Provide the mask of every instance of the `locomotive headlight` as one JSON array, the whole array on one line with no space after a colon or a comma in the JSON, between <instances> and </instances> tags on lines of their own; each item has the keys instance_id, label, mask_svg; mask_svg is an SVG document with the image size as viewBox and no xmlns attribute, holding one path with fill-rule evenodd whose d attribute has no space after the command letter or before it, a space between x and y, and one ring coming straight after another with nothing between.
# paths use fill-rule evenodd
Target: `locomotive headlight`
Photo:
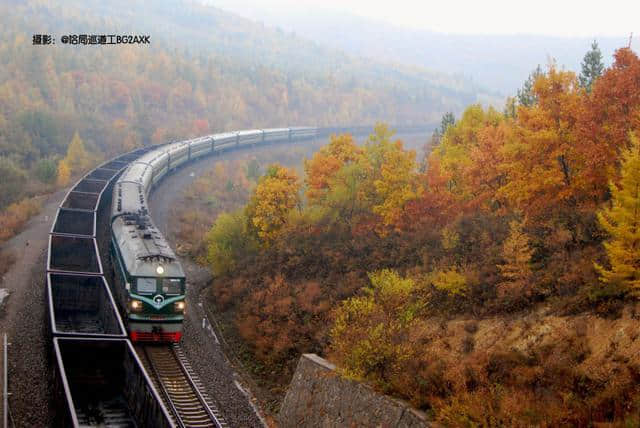
<instances>
[{"instance_id":1,"label":"locomotive headlight","mask_svg":"<svg viewBox=\"0 0 640 428\"><path fill-rule=\"evenodd\" d=\"M156 269L156 271L158 275L162 275L164 272L164 267L162 265L158 265Z\"/></svg>"},{"instance_id":2,"label":"locomotive headlight","mask_svg":"<svg viewBox=\"0 0 640 428\"><path fill-rule=\"evenodd\" d=\"M142 309L142 302L138 300L131 300L130 302L130 306L132 310L137 311Z\"/></svg>"},{"instance_id":3,"label":"locomotive headlight","mask_svg":"<svg viewBox=\"0 0 640 428\"><path fill-rule=\"evenodd\" d=\"M186 303L184 301L180 301L175 303L175 307L176 311L180 312L184 311L186 307Z\"/></svg>"}]
</instances>

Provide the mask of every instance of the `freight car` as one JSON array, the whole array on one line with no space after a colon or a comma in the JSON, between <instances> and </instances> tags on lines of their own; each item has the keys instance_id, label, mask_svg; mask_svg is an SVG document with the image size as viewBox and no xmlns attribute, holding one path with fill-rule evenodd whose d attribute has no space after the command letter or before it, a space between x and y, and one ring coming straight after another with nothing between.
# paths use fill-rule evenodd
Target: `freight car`
<instances>
[{"instance_id":1,"label":"freight car","mask_svg":"<svg viewBox=\"0 0 640 428\"><path fill-rule=\"evenodd\" d=\"M174 427L173 421L139 360L133 352L121 317L102 271L102 265L97 241L98 211L110 193L113 181L126 165L150 149L146 148L119 157L100 166L89 173L73 186L66 196L57 212L50 234L46 278L50 325L53 341L55 409L54 426L145 426Z\"/></svg>"}]
</instances>

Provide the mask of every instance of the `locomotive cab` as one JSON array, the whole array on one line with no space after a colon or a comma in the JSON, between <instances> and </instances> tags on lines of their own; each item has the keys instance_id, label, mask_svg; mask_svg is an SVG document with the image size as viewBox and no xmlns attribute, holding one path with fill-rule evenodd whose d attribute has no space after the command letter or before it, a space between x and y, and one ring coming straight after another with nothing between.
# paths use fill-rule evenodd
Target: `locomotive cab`
<instances>
[{"instance_id":1,"label":"locomotive cab","mask_svg":"<svg viewBox=\"0 0 640 428\"><path fill-rule=\"evenodd\" d=\"M181 265L162 236L151 222L150 218L142 211L135 215L125 214L112 218L112 240L111 251L115 277L115 290L126 320L131 340L135 342L180 342L182 335L182 327L186 306L185 298L186 292L186 279Z\"/></svg>"},{"instance_id":2,"label":"locomotive cab","mask_svg":"<svg viewBox=\"0 0 640 428\"><path fill-rule=\"evenodd\" d=\"M143 341L178 342L181 337L181 325L183 321L186 308L185 295L185 277L171 277L157 276L155 277L132 277L128 292L126 310L130 333L132 341Z\"/></svg>"}]
</instances>

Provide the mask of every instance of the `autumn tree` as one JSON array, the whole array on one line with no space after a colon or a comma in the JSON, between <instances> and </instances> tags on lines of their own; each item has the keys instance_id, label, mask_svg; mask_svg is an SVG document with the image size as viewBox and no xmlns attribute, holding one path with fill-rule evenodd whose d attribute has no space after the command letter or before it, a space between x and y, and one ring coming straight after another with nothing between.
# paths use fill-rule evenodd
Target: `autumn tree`
<instances>
[{"instance_id":1,"label":"autumn tree","mask_svg":"<svg viewBox=\"0 0 640 428\"><path fill-rule=\"evenodd\" d=\"M393 148L394 141L391 140L395 134L395 130L391 129L386 123L380 122L374 126L374 130L369 136L365 144L365 151L373 173L378 172L384 160L384 156L387 151Z\"/></svg>"},{"instance_id":2,"label":"autumn tree","mask_svg":"<svg viewBox=\"0 0 640 428\"><path fill-rule=\"evenodd\" d=\"M531 258L533 254L527 234L523 230L524 222L515 220L510 223L510 234L504 242L502 248L502 258L504 262L497 266L501 277L501 281L498 285L499 294L503 296L508 296L512 299L520 299L531 294L531 277L532 273L531 264Z\"/></svg>"},{"instance_id":3,"label":"autumn tree","mask_svg":"<svg viewBox=\"0 0 640 428\"><path fill-rule=\"evenodd\" d=\"M602 62L602 54L599 48L596 40L594 40L591 46L591 50L586 53L581 65L582 69L579 78L580 86L586 89L587 92L591 92L594 81L601 76L604 69L604 65Z\"/></svg>"},{"instance_id":4,"label":"autumn tree","mask_svg":"<svg viewBox=\"0 0 640 428\"><path fill-rule=\"evenodd\" d=\"M84 143L77 131L74 135L72 140L67 149L66 156L59 162L58 169L58 182L60 185L64 185L68 184L70 177L85 171L91 166L92 162L91 157L85 148Z\"/></svg>"},{"instance_id":5,"label":"autumn tree","mask_svg":"<svg viewBox=\"0 0 640 428\"><path fill-rule=\"evenodd\" d=\"M331 181L339 170L346 165L354 162L360 158L363 152L355 143L353 137L349 134L342 134L344 135L332 136L328 145L317 151L310 160L305 161L305 170L306 176L305 181L307 189L306 194L311 203L319 202L329 191Z\"/></svg>"},{"instance_id":6,"label":"autumn tree","mask_svg":"<svg viewBox=\"0 0 640 428\"><path fill-rule=\"evenodd\" d=\"M448 177L447 186L452 193L462 199L470 197L472 190L464 179L465 171L472 165L472 153L478 146L479 138L479 131L486 126L495 126L504 119L493 107L486 110L479 105L471 105L463 112L462 116L454 125L450 125L447 132L442 138L440 143L429 156L428 162L435 165L437 163L442 173Z\"/></svg>"},{"instance_id":7,"label":"autumn tree","mask_svg":"<svg viewBox=\"0 0 640 428\"><path fill-rule=\"evenodd\" d=\"M496 211L505 207L506 201L498 195L498 190L508 183L508 172L503 169L505 157L504 148L513 138L513 122L502 121L496 125L491 124L483 127L477 131L477 144L470 149L469 155L471 162L462 172L462 178L469 188L467 204L469 208L483 210Z\"/></svg>"},{"instance_id":8,"label":"autumn tree","mask_svg":"<svg viewBox=\"0 0 640 428\"><path fill-rule=\"evenodd\" d=\"M469 289L469 285L467 279L464 274L460 272L455 268L451 268L449 269L440 269L430 273L427 277L427 282L433 285L437 289L443 291L452 296L462 296L466 295Z\"/></svg>"},{"instance_id":9,"label":"autumn tree","mask_svg":"<svg viewBox=\"0 0 640 428\"><path fill-rule=\"evenodd\" d=\"M589 199L585 187L582 167L584 159L579 153L575 128L581 100L577 80L574 73L561 71L551 66L547 73L539 75L532 90L538 102L530 107L520 107L512 137L507 140L501 150L504 160L500 168L509 177L497 192L499 197L504 197L514 209L537 217L552 218L550 214L575 210L575 206L582 200Z\"/></svg>"},{"instance_id":10,"label":"autumn tree","mask_svg":"<svg viewBox=\"0 0 640 428\"><path fill-rule=\"evenodd\" d=\"M300 184L294 171L275 164L269 167L266 174L261 178L246 208L246 214L249 224L250 230L254 230L257 235L265 245L269 245L272 240L277 236L279 231L286 223L290 212L294 209L300 207Z\"/></svg>"},{"instance_id":11,"label":"autumn tree","mask_svg":"<svg viewBox=\"0 0 640 428\"><path fill-rule=\"evenodd\" d=\"M68 185L71 177L71 170L68 163L65 158L59 161L57 171L57 184L63 187Z\"/></svg>"},{"instance_id":12,"label":"autumn tree","mask_svg":"<svg viewBox=\"0 0 640 428\"><path fill-rule=\"evenodd\" d=\"M384 225L389 226L397 223L407 202L418 197L420 191L417 187L415 179L415 173L416 167L414 151L404 151L402 142L398 141L389 149L383 153L383 162L380 167L380 178L374 181L374 184L380 203L373 206L373 212L381 216Z\"/></svg>"},{"instance_id":13,"label":"autumn tree","mask_svg":"<svg viewBox=\"0 0 640 428\"><path fill-rule=\"evenodd\" d=\"M620 149L629 145L628 134L635 129L640 129L640 58L630 48L617 49L614 55L614 62L593 85L591 95L585 102L578 117L577 132L581 142L576 147L584 161L585 190L591 194L596 204L608 197L608 181L617 172Z\"/></svg>"},{"instance_id":14,"label":"autumn tree","mask_svg":"<svg viewBox=\"0 0 640 428\"><path fill-rule=\"evenodd\" d=\"M440 157L432 153L428 158L425 166L426 170L418 175L417 179L420 186L423 190L418 198L407 202L404 210L406 214L402 219L404 229L415 231L433 231L438 230L447 224L460 213L457 197L452 193L450 188L451 176L442 166Z\"/></svg>"},{"instance_id":15,"label":"autumn tree","mask_svg":"<svg viewBox=\"0 0 640 428\"><path fill-rule=\"evenodd\" d=\"M307 211L315 210L316 214L326 218L332 224L343 224L350 228L361 220L371 216L371 203L367 196L367 178L370 172L367 160L361 157L360 161L345 164L329 179L327 191L321 203L311 203Z\"/></svg>"},{"instance_id":16,"label":"autumn tree","mask_svg":"<svg viewBox=\"0 0 640 428\"><path fill-rule=\"evenodd\" d=\"M419 192L416 181L416 171L415 152L405 150L401 141L391 141L394 132L386 125L379 122L365 144L364 150L357 146L350 135L333 136L328 146L323 148L305 163L307 194L311 206L322 207L328 210L330 214L351 225L353 218L366 212L378 214L384 227L393 226L399 218L407 202L417 197Z\"/></svg>"},{"instance_id":17,"label":"autumn tree","mask_svg":"<svg viewBox=\"0 0 640 428\"><path fill-rule=\"evenodd\" d=\"M602 282L619 289L637 292L640 287L640 140L635 135L631 135L631 147L623 151L619 182L611 181L610 188L612 197L611 206L603 209L598 214L598 219L602 228L609 234L609 238L604 245L609 264L608 268L596 263L595 266Z\"/></svg>"},{"instance_id":18,"label":"autumn tree","mask_svg":"<svg viewBox=\"0 0 640 428\"><path fill-rule=\"evenodd\" d=\"M421 307L413 295L416 286L414 280L400 276L396 271L386 269L369 274L370 285L364 289L364 295L350 298L342 302L336 312L335 322L331 331L331 346L332 356L339 364L341 371L348 377L368 380L384 390L390 388L390 383L403 361L412 357L412 347L408 340L409 330Z\"/></svg>"},{"instance_id":19,"label":"autumn tree","mask_svg":"<svg viewBox=\"0 0 640 428\"><path fill-rule=\"evenodd\" d=\"M331 304L330 297L317 281L289 282L281 273L272 277L264 278L260 287L251 291L240 303L240 311L237 318L238 331L241 337L251 344L256 356L260 361L277 367L287 362L287 358L316 349L315 341L319 330L326 325L328 310ZM274 377L280 377L274 370Z\"/></svg>"}]
</instances>

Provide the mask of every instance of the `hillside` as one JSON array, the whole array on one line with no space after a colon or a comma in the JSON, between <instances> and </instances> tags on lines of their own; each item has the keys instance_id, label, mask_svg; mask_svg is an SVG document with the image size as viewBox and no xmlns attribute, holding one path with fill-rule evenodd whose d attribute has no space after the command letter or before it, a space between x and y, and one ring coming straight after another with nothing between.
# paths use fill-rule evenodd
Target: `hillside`
<instances>
[{"instance_id":1,"label":"hillside","mask_svg":"<svg viewBox=\"0 0 640 428\"><path fill-rule=\"evenodd\" d=\"M1 185L0 209L25 196L49 190L58 181L63 183L100 159L139 145L204 134L216 130L296 124L327 125L372 123L382 118L398 124L433 124L444 111L459 111L466 103L489 99L466 80L415 68L387 65L344 54L213 8L182 0L152 3L121 0L106 2L72 0L63 4L31 0L26 2L11 1L0 4L0 19L3 29L0 40L0 171L7 179ZM151 46L70 46L61 44L62 34L151 34ZM52 34L58 43L48 46L32 46L33 34ZM77 131L78 139L76 155L81 154L81 162L72 161L68 145ZM59 181L59 162L65 155L72 169Z\"/></svg>"},{"instance_id":2,"label":"hillside","mask_svg":"<svg viewBox=\"0 0 640 428\"><path fill-rule=\"evenodd\" d=\"M223 317L253 373L276 393L281 392L300 353L319 352L335 362L344 376L368 382L378 390L407 400L447 426L587 426L592 423L635 426L640 422L637 316L640 281L640 137L640 58L628 48L617 49L614 63L588 85L574 73L550 66L534 79L528 102L502 111L471 104L457 121L447 117L420 159L382 123L361 146L349 135L334 136L298 169L249 163L232 167L233 176L218 167L191 190L192 203L182 208L183 240L194 244L187 251L210 267L214 277L208 304ZM205 236L206 224L225 206L230 210L218 216Z\"/></svg>"}]
</instances>

